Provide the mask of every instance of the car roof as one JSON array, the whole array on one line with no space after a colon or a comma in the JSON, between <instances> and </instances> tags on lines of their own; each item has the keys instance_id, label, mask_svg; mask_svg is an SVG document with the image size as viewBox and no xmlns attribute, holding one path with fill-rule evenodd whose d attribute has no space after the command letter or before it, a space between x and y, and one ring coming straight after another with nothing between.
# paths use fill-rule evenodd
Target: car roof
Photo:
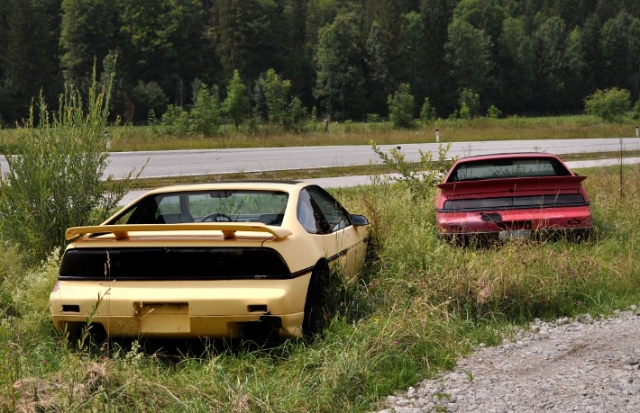
<instances>
[{"instance_id":1,"label":"car roof","mask_svg":"<svg viewBox=\"0 0 640 413\"><path fill-rule=\"evenodd\" d=\"M561 160L558 156L550 153L542 152L515 152L513 153L501 153L491 154L477 155L459 158L457 162L476 161L481 160L504 159L512 159L535 158L549 158Z\"/></svg>"},{"instance_id":2,"label":"car roof","mask_svg":"<svg viewBox=\"0 0 640 413\"><path fill-rule=\"evenodd\" d=\"M312 184L303 181L285 180L238 180L236 181L220 181L205 183L188 184L168 186L157 188L149 191L144 195L178 192L217 190L256 190L277 191L290 192L296 188L301 188Z\"/></svg>"}]
</instances>

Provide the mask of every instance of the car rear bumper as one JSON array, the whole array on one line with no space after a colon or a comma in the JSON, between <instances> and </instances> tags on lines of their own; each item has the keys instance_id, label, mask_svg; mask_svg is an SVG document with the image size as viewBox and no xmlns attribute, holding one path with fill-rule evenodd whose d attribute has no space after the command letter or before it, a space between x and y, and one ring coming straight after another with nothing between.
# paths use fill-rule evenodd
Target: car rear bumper
<instances>
[{"instance_id":1,"label":"car rear bumper","mask_svg":"<svg viewBox=\"0 0 640 413\"><path fill-rule=\"evenodd\" d=\"M50 296L50 308L55 328L61 332L75 330L88 322L101 325L110 337L132 337L197 338L201 337L220 338L231 338L240 336L243 330L253 327L271 327L278 330L281 336L301 337L305 299L310 278L310 273L292 279L282 280L174 281L60 281Z\"/></svg>"},{"instance_id":2,"label":"car rear bumper","mask_svg":"<svg viewBox=\"0 0 640 413\"><path fill-rule=\"evenodd\" d=\"M571 207L536 209L459 212L437 212L436 217L439 234L443 237L449 237L479 235L522 234L528 232L542 234L581 234L585 232L589 232L592 226L590 209L587 205L577 207Z\"/></svg>"}]
</instances>

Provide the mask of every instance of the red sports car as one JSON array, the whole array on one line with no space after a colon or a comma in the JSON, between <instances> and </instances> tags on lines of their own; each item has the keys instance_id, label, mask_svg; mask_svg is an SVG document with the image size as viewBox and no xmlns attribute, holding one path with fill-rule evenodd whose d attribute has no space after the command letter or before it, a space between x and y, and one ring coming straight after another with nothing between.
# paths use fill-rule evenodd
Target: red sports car
<instances>
[{"instance_id":1,"label":"red sports car","mask_svg":"<svg viewBox=\"0 0 640 413\"><path fill-rule=\"evenodd\" d=\"M467 239L473 236L501 239L528 238L534 234L565 234L581 239L587 237L592 227L589 199L581 183L587 177L575 175L558 156L546 153L516 153L476 156L459 159L452 167L440 185L435 201L437 226L441 236L454 239Z\"/></svg>"}]
</instances>

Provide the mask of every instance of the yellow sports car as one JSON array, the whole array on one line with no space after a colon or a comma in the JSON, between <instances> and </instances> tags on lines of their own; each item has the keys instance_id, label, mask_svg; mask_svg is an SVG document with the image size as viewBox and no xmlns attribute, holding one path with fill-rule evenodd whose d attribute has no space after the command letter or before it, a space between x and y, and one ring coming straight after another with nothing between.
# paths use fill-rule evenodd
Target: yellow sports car
<instances>
[{"instance_id":1,"label":"yellow sports car","mask_svg":"<svg viewBox=\"0 0 640 413\"><path fill-rule=\"evenodd\" d=\"M319 186L297 181L244 181L167 187L151 191L130 204L99 226L77 227L66 230L67 239L79 238L68 246L62 260L58 281L50 295L50 309L56 330L73 333L89 322L94 330L112 337L218 338L239 336L245 328L266 326L275 329L284 337L300 337L317 333L319 292L331 268L338 265L346 277L354 277L364 264L368 240L368 220L362 215L351 215L329 194Z\"/></svg>"}]
</instances>

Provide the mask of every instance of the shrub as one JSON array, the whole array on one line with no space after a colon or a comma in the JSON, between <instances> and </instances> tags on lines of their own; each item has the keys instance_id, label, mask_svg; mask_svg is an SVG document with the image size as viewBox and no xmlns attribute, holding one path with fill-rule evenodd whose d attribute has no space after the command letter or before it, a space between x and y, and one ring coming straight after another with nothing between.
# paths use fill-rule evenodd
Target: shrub
<instances>
[{"instance_id":1,"label":"shrub","mask_svg":"<svg viewBox=\"0 0 640 413\"><path fill-rule=\"evenodd\" d=\"M404 155L394 148L390 150L388 154L384 153L373 141L370 143L374 152L378 155L385 165L387 165L400 174L400 177L391 179L406 184L414 197L423 198L429 198L433 196L435 189L435 185L440 182L443 176L448 170L456 159L447 160L447 154L451 147L449 142L445 148L439 143L438 155L438 159L434 160L431 152L426 152L419 151L420 155L420 161L413 163L407 162Z\"/></svg>"},{"instance_id":2,"label":"shrub","mask_svg":"<svg viewBox=\"0 0 640 413\"><path fill-rule=\"evenodd\" d=\"M286 130L292 130L299 133L304 131L304 121L307 116L307 109L302 106L302 102L296 96L292 101L290 106L286 114L287 116L283 118L284 126Z\"/></svg>"},{"instance_id":3,"label":"shrub","mask_svg":"<svg viewBox=\"0 0 640 413\"><path fill-rule=\"evenodd\" d=\"M401 84L399 90L392 95L388 95L389 115L389 119L393 127L398 128L403 128L408 129L413 127L413 118L415 104L413 94L412 96L409 84Z\"/></svg>"},{"instance_id":4,"label":"shrub","mask_svg":"<svg viewBox=\"0 0 640 413\"><path fill-rule=\"evenodd\" d=\"M480 103L479 98L479 94L473 92L473 89L465 88L461 91L458 103L460 108L459 113L459 117L464 119L468 119L477 117L479 112Z\"/></svg>"},{"instance_id":5,"label":"shrub","mask_svg":"<svg viewBox=\"0 0 640 413\"><path fill-rule=\"evenodd\" d=\"M194 82L193 89L193 106L190 112L190 118L189 132L195 134L200 133L206 136L212 136L218 133L220 125L220 107L217 94L215 89L209 89L206 84L199 82Z\"/></svg>"},{"instance_id":6,"label":"shrub","mask_svg":"<svg viewBox=\"0 0 640 413\"><path fill-rule=\"evenodd\" d=\"M182 134L184 135L189 133L189 113L178 106L169 105L166 112L162 116L162 125L165 129L167 133L172 134Z\"/></svg>"},{"instance_id":7,"label":"shrub","mask_svg":"<svg viewBox=\"0 0 640 413\"><path fill-rule=\"evenodd\" d=\"M42 260L57 247L63 247L65 243L64 233L68 227L99 223L106 218L110 210L115 207L131 185L132 172L119 181L110 176L103 180L103 175L108 162L107 122L110 88L96 89L95 73L85 111L80 92L68 85L60 98L58 111L49 111L41 94L37 106L37 117L32 106L29 117L17 132L16 156L7 158L10 169L0 184L0 218L3 222L2 233L7 240L19 244L23 255L32 262ZM117 127L109 131L120 132Z\"/></svg>"},{"instance_id":8,"label":"shrub","mask_svg":"<svg viewBox=\"0 0 640 413\"><path fill-rule=\"evenodd\" d=\"M423 124L427 124L431 123L431 121L435 119L436 115L436 108L432 107L428 97L425 97L425 99L420 112L420 117Z\"/></svg>"},{"instance_id":9,"label":"shrub","mask_svg":"<svg viewBox=\"0 0 640 413\"><path fill-rule=\"evenodd\" d=\"M585 113L597 116L608 122L617 122L621 121L625 113L629 110L631 104L630 91L616 87L606 90L597 90L585 99Z\"/></svg>"},{"instance_id":10,"label":"shrub","mask_svg":"<svg viewBox=\"0 0 640 413\"><path fill-rule=\"evenodd\" d=\"M490 118L496 119L500 117L502 113L495 105L491 105L488 110L487 115Z\"/></svg>"}]
</instances>

